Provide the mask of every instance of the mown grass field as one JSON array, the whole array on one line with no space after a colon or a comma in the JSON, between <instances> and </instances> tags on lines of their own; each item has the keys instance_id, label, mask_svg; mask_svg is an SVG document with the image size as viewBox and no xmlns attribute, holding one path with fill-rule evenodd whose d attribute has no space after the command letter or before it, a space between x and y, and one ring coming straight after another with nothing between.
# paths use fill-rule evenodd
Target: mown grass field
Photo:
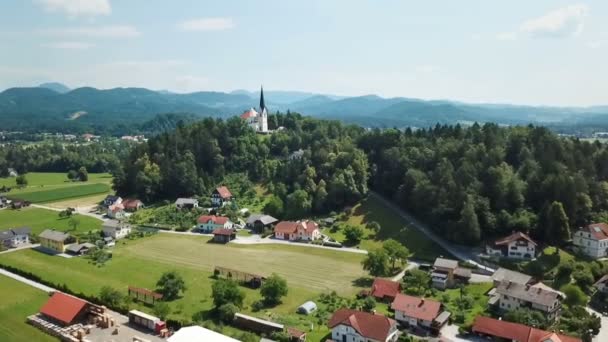
<instances>
[{"instance_id":1,"label":"mown grass field","mask_svg":"<svg viewBox=\"0 0 608 342\"><path fill-rule=\"evenodd\" d=\"M48 210L38 208L31 207L18 210L9 210L11 209L0 210L0 230L5 229L24 226L31 227L34 234L38 234L48 228L54 228L61 231L66 231L71 228L69 225L69 219L65 218L60 218L57 211ZM101 229L102 221L96 219L92 217L80 215L73 215L79 219L80 223L75 232L84 232Z\"/></svg>"},{"instance_id":2,"label":"mown grass field","mask_svg":"<svg viewBox=\"0 0 608 342\"><path fill-rule=\"evenodd\" d=\"M265 275L276 273L288 280L289 293L280 306L253 314L262 317L271 317L279 321L286 320L302 329L308 330L313 322L316 328L312 335L318 335L318 340L327 334L327 328L314 318L295 315L296 308L307 300L315 299L320 293L334 290L341 295L350 296L361 290L356 286L358 279L366 275L360 264L363 256L358 254L321 249L280 245L220 245L207 243L210 238L167 234L159 234L152 237L131 241L121 241L115 249L113 259L102 267L93 266L84 258L68 259L50 256L33 250L26 250L0 255L0 263L31 272L48 281L65 284L72 290L97 296L102 286L108 285L126 292L127 285L152 288L162 273L169 270L177 270L184 278L188 288L183 297L170 303L172 311L169 318L190 320L193 314L201 311L206 312L212 308L211 287L213 266L218 265ZM260 298L259 291L243 288L247 296L244 311L251 313L251 304ZM138 305L142 310L151 311Z\"/></svg>"},{"instance_id":3,"label":"mown grass field","mask_svg":"<svg viewBox=\"0 0 608 342\"><path fill-rule=\"evenodd\" d=\"M101 173L97 174L91 173L87 182L72 182L68 180L65 173L27 173L26 177L28 181L28 185L23 188L17 188L15 181L15 177L4 178L0 178L0 186L12 187L11 191L6 195L13 197L30 201L34 203L45 203L102 194L108 194L111 190L111 175L106 173Z\"/></svg>"},{"instance_id":4,"label":"mown grass field","mask_svg":"<svg viewBox=\"0 0 608 342\"><path fill-rule=\"evenodd\" d=\"M451 255L441 247L429 239L423 234L414 228L408 226L408 223L392 209L385 206L371 195L354 206L351 214L345 223L359 226L365 230L365 236L358 246L362 249L369 250L380 248L383 241L392 238L401 242L410 250L412 258L427 260L434 260L438 255L449 256ZM323 232L338 241L343 242L346 238L341 230L334 232L327 228ZM366 224L373 221L377 222L381 225L381 230L377 234L371 230L366 228Z\"/></svg>"},{"instance_id":5,"label":"mown grass field","mask_svg":"<svg viewBox=\"0 0 608 342\"><path fill-rule=\"evenodd\" d=\"M36 341L47 342L57 341L57 340L45 334L41 331L26 323L27 316L36 313L48 298L48 295L42 291L21 283L10 278L0 275L0 341L7 342L29 342Z\"/></svg>"}]
</instances>

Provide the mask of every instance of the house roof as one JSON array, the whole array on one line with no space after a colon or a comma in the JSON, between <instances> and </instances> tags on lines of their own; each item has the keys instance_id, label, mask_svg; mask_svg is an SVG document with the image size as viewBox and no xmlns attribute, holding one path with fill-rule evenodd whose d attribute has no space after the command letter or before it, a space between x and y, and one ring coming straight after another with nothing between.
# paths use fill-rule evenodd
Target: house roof
<instances>
[{"instance_id":1,"label":"house roof","mask_svg":"<svg viewBox=\"0 0 608 342\"><path fill-rule=\"evenodd\" d=\"M527 234L520 232L515 232L510 235L501 239L495 241L493 245L498 246L507 245L513 242L520 240L525 240L532 244L537 245Z\"/></svg>"},{"instance_id":2,"label":"house roof","mask_svg":"<svg viewBox=\"0 0 608 342\"><path fill-rule=\"evenodd\" d=\"M0 241L11 239L18 235L29 235L31 232L31 228L27 227L21 227L19 228L14 228L2 231L0 231Z\"/></svg>"},{"instance_id":3,"label":"house roof","mask_svg":"<svg viewBox=\"0 0 608 342\"><path fill-rule=\"evenodd\" d=\"M238 340L232 338L202 327L200 326L192 326L188 327L184 327L180 329L170 337L166 340L169 342L204 342L208 341L219 342L238 342Z\"/></svg>"},{"instance_id":4,"label":"house roof","mask_svg":"<svg viewBox=\"0 0 608 342\"><path fill-rule=\"evenodd\" d=\"M130 198L132 199L127 199L123 200L122 204L124 208L129 209L137 208L138 207L144 204L143 203L143 202L138 199L134 199Z\"/></svg>"},{"instance_id":5,"label":"house roof","mask_svg":"<svg viewBox=\"0 0 608 342\"><path fill-rule=\"evenodd\" d=\"M523 284L527 284L531 282L532 278L531 276L504 268L500 268L496 270L492 276L492 280L495 282L501 282L504 280L511 281L517 283Z\"/></svg>"},{"instance_id":6,"label":"house roof","mask_svg":"<svg viewBox=\"0 0 608 342\"><path fill-rule=\"evenodd\" d=\"M400 283L392 281L387 279L379 278L375 278L371 288L370 293L373 297L380 298L389 297L394 298L400 291Z\"/></svg>"},{"instance_id":7,"label":"house roof","mask_svg":"<svg viewBox=\"0 0 608 342\"><path fill-rule=\"evenodd\" d=\"M299 338L298 339L307 334L304 332L292 327L286 327L286 330L289 335L295 338Z\"/></svg>"},{"instance_id":8,"label":"house roof","mask_svg":"<svg viewBox=\"0 0 608 342\"><path fill-rule=\"evenodd\" d=\"M426 321L432 321L441 313L441 303L436 301L411 296L398 293L391 305L391 309L402 312L407 316Z\"/></svg>"},{"instance_id":9,"label":"house roof","mask_svg":"<svg viewBox=\"0 0 608 342\"><path fill-rule=\"evenodd\" d=\"M247 119L251 117L255 117L259 114L258 113L255 109L252 108L243 112L240 117L243 119Z\"/></svg>"},{"instance_id":10,"label":"house roof","mask_svg":"<svg viewBox=\"0 0 608 342\"><path fill-rule=\"evenodd\" d=\"M603 276L593 285L596 287L602 284L604 285L608 285L608 274L607 274Z\"/></svg>"},{"instance_id":11,"label":"house roof","mask_svg":"<svg viewBox=\"0 0 608 342\"><path fill-rule=\"evenodd\" d=\"M253 224L257 221L261 221L263 225L266 225L274 223L278 221L277 219L269 215L259 214L253 214L248 217L248 218L246 222L248 224Z\"/></svg>"},{"instance_id":12,"label":"house roof","mask_svg":"<svg viewBox=\"0 0 608 342\"><path fill-rule=\"evenodd\" d=\"M45 229L39 236L40 238L44 238L49 240L62 242L69 238L70 236L69 234L54 230L49 229Z\"/></svg>"},{"instance_id":13,"label":"house roof","mask_svg":"<svg viewBox=\"0 0 608 342\"><path fill-rule=\"evenodd\" d=\"M176 205L191 204L197 204L198 202L198 200L193 198L178 198L175 203Z\"/></svg>"},{"instance_id":14,"label":"house roof","mask_svg":"<svg viewBox=\"0 0 608 342\"><path fill-rule=\"evenodd\" d=\"M230 229L220 228L219 229L215 229L212 233L214 235L230 236L235 234L234 230Z\"/></svg>"},{"instance_id":15,"label":"house roof","mask_svg":"<svg viewBox=\"0 0 608 342\"><path fill-rule=\"evenodd\" d=\"M226 186L217 187L215 191L219 194L222 199L227 199L232 197L232 195L228 188Z\"/></svg>"},{"instance_id":16,"label":"house roof","mask_svg":"<svg viewBox=\"0 0 608 342\"><path fill-rule=\"evenodd\" d=\"M318 229L318 224L313 221L280 221L275 227L275 233L284 233L290 234L295 233L299 228L303 228L307 234L311 234L313 231Z\"/></svg>"},{"instance_id":17,"label":"house roof","mask_svg":"<svg viewBox=\"0 0 608 342\"><path fill-rule=\"evenodd\" d=\"M71 323L76 317L88 304L88 302L61 292L55 292L40 310L40 313L66 324Z\"/></svg>"},{"instance_id":18,"label":"house roof","mask_svg":"<svg viewBox=\"0 0 608 342\"><path fill-rule=\"evenodd\" d=\"M66 252L67 251L75 253L79 253L82 249L89 249L95 247L97 247L93 244L89 243L84 243L80 244L74 244L70 245L66 248Z\"/></svg>"},{"instance_id":19,"label":"house roof","mask_svg":"<svg viewBox=\"0 0 608 342\"><path fill-rule=\"evenodd\" d=\"M328 323L329 328L332 329L339 325L344 325L352 327L357 333L363 337L376 340L383 341L387 339L392 329L397 324L394 320L384 316L350 309L340 309L333 314Z\"/></svg>"},{"instance_id":20,"label":"house roof","mask_svg":"<svg viewBox=\"0 0 608 342\"><path fill-rule=\"evenodd\" d=\"M511 296L525 301L547 306L551 306L555 300L560 299L561 295L558 291L549 291L540 287L535 287L523 284L519 284L511 281L503 281L497 286L496 291L498 294Z\"/></svg>"},{"instance_id":21,"label":"house roof","mask_svg":"<svg viewBox=\"0 0 608 342\"><path fill-rule=\"evenodd\" d=\"M451 269L456 269L458 266L458 262L459 261L450 259L442 258L436 258L435 262L434 263L434 267L446 268Z\"/></svg>"},{"instance_id":22,"label":"house roof","mask_svg":"<svg viewBox=\"0 0 608 342\"><path fill-rule=\"evenodd\" d=\"M198 218L197 222L200 223L206 223L211 222L214 224L219 225L223 225L230 221L228 217L211 215L203 215Z\"/></svg>"},{"instance_id":23,"label":"house roof","mask_svg":"<svg viewBox=\"0 0 608 342\"><path fill-rule=\"evenodd\" d=\"M470 278L472 273L471 269L462 267L458 267L454 269L454 275L457 276L465 278Z\"/></svg>"},{"instance_id":24,"label":"house roof","mask_svg":"<svg viewBox=\"0 0 608 342\"><path fill-rule=\"evenodd\" d=\"M594 223L580 229L591 234L592 237L596 240L601 240L608 239L608 224L604 223Z\"/></svg>"},{"instance_id":25,"label":"house roof","mask_svg":"<svg viewBox=\"0 0 608 342\"><path fill-rule=\"evenodd\" d=\"M581 339L577 338L545 331L540 329L533 328L522 324L514 323L481 316L477 316L472 327L473 332L515 341L520 342L581 342Z\"/></svg>"}]
</instances>

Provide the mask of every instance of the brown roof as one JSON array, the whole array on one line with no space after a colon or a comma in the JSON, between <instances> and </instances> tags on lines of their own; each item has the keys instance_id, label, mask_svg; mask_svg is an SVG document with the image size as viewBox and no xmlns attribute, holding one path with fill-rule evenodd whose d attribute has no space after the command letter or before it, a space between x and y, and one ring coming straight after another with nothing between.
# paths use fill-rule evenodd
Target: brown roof
<instances>
[{"instance_id":1,"label":"brown roof","mask_svg":"<svg viewBox=\"0 0 608 342\"><path fill-rule=\"evenodd\" d=\"M143 205L143 202L137 199L126 199L124 200L123 200L122 204L125 209L135 209L140 206Z\"/></svg>"},{"instance_id":2,"label":"brown roof","mask_svg":"<svg viewBox=\"0 0 608 342\"><path fill-rule=\"evenodd\" d=\"M313 231L318 229L318 224L313 221L295 221L297 222L289 221L280 221L275 227L275 233L283 233L292 234L297 232L298 228L303 228L307 234L311 234Z\"/></svg>"},{"instance_id":3,"label":"brown roof","mask_svg":"<svg viewBox=\"0 0 608 342\"><path fill-rule=\"evenodd\" d=\"M435 262L434 263L434 267L437 267L451 269L456 269L458 266L458 262L457 260L442 258L436 258Z\"/></svg>"},{"instance_id":4,"label":"brown roof","mask_svg":"<svg viewBox=\"0 0 608 342\"><path fill-rule=\"evenodd\" d=\"M497 246L504 245L506 245L515 241L520 240L525 240L532 244L537 245L527 234L520 232L514 232L514 233L508 236L498 240L493 243Z\"/></svg>"},{"instance_id":5,"label":"brown roof","mask_svg":"<svg viewBox=\"0 0 608 342\"><path fill-rule=\"evenodd\" d=\"M582 230L590 233L594 238L594 239L599 240L608 239L608 224L604 223L594 223L582 228Z\"/></svg>"},{"instance_id":6,"label":"brown roof","mask_svg":"<svg viewBox=\"0 0 608 342\"><path fill-rule=\"evenodd\" d=\"M394 310L403 312L405 316L407 316L426 321L432 321L440 314L441 308L441 303L435 301L402 294L398 294L390 307Z\"/></svg>"},{"instance_id":7,"label":"brown roof","mask_svg":"<svg viewBox=\"0 0 608 342\"><path fill-rule=\"evenodd\" d=\"M66 325L72 323L77 316L88 306L88 302L73 296L68 295L61 292L55 292L39 311L41 313Z\"/></svg>"},{"instance_id":8,"label":"brown roof","mask_svg":"<svg viewBox=\"0 0 608 342\"><path fill-rule=\"evenodd\" d=\"M233 197L231 193L226 186L222 186L217 188L216 189L217 193L219 194L222 199L225 199Z\"/></svg>"},{"instance_id":9,"label":"brown roof","mask_svg":"<svg viewBox=\"0 0 608 342\"><path fill-rule=\"evenodd\" d=\"M340 309L334 313L328 323L329 328L332 329L341 324L352 327L357 333L363 337L376 340L383 341L387 339L392 329L397 324L394 320L384 316L350 309Z\"/></svg>"},{"instance_id":10,"label":"brown roof","mask_svg":"<svg viewBox=\"0 0 608 342\"><path fill-rule=\"evenodd\" d=\"M229 217L210 215L203 215L198 218L198 223L207 223L210 221L214 224L218 225L222 225L229 221Z\"/></svg>"},{"instance_id":11,"label":"brown roof","mask_svg":"<svg viewBox=\"0 0 608 342\"><path fill-rule=\"evenodd\" d=\"M220 229L215 229L212 233L213 235L217 235L230 236L236 233L231 229L219 228Z\"/></svg>"},{"instance_id":12,"label":"brown roof","mask_svg":"<svg viewBox=\"0 0 608 342\"><path fill-rule=\"evenodd\" d=\"M130 286L128 286L128 290L134 292L135 292L148 296L150 296L156 299L162 299L163 297L163 295L161 294L148 289L143 288L139 288Z\"/></svg>"},{"instance_id":13,"label":"brown roof","mask_svg":"<svg viewBox=\"0 0 608 342\"><path fill-rule=\"evenodd\" d=\"M540 287L535 287L508 281L502 281L496 288L496 293L513 297L528 302L530 302L546 306L551 306L555 300L559 300L561 297L561 293L553 290L549 291Z\"/></svg>"},{"instance_id":14,"label":"brown roof","mask_svg":"<svg viewBox=\"0 0 608 342\"><path fill-rule=\"evenodd\" d=\"M287 327L286 330L289 335L296 338L300 338L305 335L306 335L306 332L304 332L292 327Z\"/></svg>"},{"instance_id":15,"label":"brown roof","mask_svg":"<svg viewBox=\"0 0 608 342\"><path fill-rule=\"evenodd\" d=\"M394 298L400 291L400 283L385 279L381 278L375 278L371 288L370 294L374 297L378 298L382 298L387 297Z\"/></svg>"},{"instance_id":16,"label":"brown roof","mask_svg":"<svg viewBox=\"0 0 608 342\"><path fill-rule=\"evenodd\" d=\"M477 316L472 328L473 332L492 336L519 342L543 342L547 341L562 342L581 342L581 339L564 335L554 333L534 328L521 324L504 321L482 316ZM554 339L548 339L552 337Z\"/></svg>"}]
</instances>

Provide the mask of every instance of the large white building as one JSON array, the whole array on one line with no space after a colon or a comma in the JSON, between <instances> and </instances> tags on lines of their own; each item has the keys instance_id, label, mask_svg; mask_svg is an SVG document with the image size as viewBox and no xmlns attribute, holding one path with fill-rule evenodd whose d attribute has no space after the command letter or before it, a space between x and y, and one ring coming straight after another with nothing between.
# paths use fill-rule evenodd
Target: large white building
<instances>
[{"instance_id":1,"label":"large white building","mask_svg":"<svg viewBox=\"0 0 608 342\"><path fill-rule=\"evenodd\" d=\"M584 254L592 258L600 258L608 256L608 224L604 223L594 223L582 228L576 232L573 237L573 244Z\"/></svg>"},{"instance_id":2,"label":"large white building","mask_svg":"<svg viewBox=\"0 0 608 342\"><path fill-rule=\"evenodd\" d=\"M260 112L256 111L253 107L245 111L241 116L242 119L246 121L249 126L257 132L264 133L269 133L268 124L268 114L264 99L263 89L261 89L260 98Z\"/></svg>"},{"instance_id":3,"label":"large white building","mask_svg":"<svg viewBox=\"0 0 608 342\"><path fill-rule=\"evenodd\" d=\"M562 293L543 286L533 286L525 284L521 284L510 281L502 281L496 288L496 293L498 296L497 306L504 311L511 311L523 308L528 308L542 312L549 320L553 320L560 314L561 308L561 301L565 298Z\"/></svg>"},{"instance_id":4,"label":"large white building","mask_svg":"<svg viewBox=\"0 0 608 342\"><path fill-rule=\"evenodd\" d=\"M489 255L507 258L520 259L534 259L536 255L536 247L537 245L528 235L521 232L514 232L513 234L498 240L491 244L486 246L486 251Z\"/></svg>"}]
</instances>

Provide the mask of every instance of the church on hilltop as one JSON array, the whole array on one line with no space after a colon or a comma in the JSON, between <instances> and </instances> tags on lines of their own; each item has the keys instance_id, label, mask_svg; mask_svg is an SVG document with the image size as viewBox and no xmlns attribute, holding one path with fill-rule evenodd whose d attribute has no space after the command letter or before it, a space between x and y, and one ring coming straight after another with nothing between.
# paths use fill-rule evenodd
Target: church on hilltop
<instances>
[{"instance_id":1,"label":"church on hilltop","mask_svg":"<svg viewBox=\"0 0 608 342\"><path fill-rule=\"evenodd\" d=\"M268 126L268 112L265 104L264 97L263 88L261 88L260 99L260 112L257 112L253 107L241 114L241 118L246 121L249 126L257 132L262 133L269 133Z\"/></svg>"}]
</instances>

